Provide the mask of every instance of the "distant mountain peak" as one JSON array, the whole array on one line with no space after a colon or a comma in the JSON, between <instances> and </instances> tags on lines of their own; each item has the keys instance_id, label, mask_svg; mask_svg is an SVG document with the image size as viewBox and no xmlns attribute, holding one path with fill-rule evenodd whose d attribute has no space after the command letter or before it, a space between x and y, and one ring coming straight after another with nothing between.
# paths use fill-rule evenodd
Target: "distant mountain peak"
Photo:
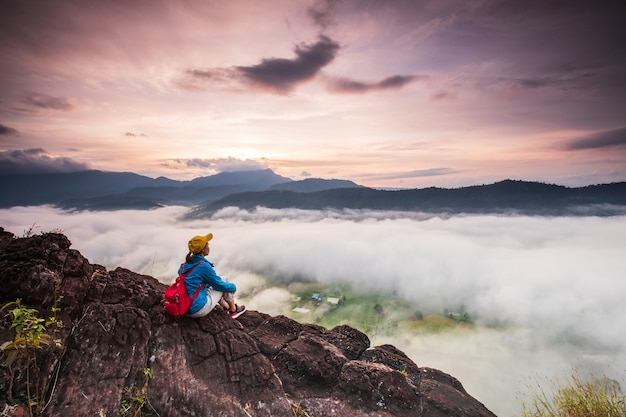
<instances>
[{"instance_id":1,"label":"distant mountain peak","mask_svg":"<svg viewBox=\"0 0 626 417\"><path fill-rule=\"evenodd\" d=\"M269 188L272 190L285 190L297 192L315 192L341 188L357 188L362 186L348 180L332 179L308 178L307 179L277 184Z\"/></svg>"},{"instance_id":2,"label":"distant mountain peak","mask_svg":"<svg viewBox=\"0 0 626 417\"><path fill-rule=\"evenodd\" d=\"M209 176L195 178L189 182L189 185L194 186L214 186L235 185L239 185L243 183L251 184L262 185L266 188L276 184L293 181L290 178L284 177L274 173L271 169L267 168L268 169L240 171L225 171Z\"/></svg>"}]
</instances>

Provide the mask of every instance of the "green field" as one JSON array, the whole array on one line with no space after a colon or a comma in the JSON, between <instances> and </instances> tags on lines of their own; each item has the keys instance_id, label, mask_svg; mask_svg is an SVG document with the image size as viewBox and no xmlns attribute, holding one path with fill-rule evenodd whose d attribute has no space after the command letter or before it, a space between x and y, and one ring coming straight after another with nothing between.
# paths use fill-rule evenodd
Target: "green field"
<instances>
[{"instance_id":1,"label":"green field","mask_svg":"<svg viewBox=\"0 0 626 417\"><path fill-rule=\"evenodd\" d=\"M466 313L461 310L447 310L439 312L428 311L422 311L416 306L390 294L358 292L346 285L337 285L328 287L315 283L293 283L288 286L288 290L294 295L289 316L297 321L314 323L329 329L339 325L345 324L364 332L371 337L395 333L401 331L417 334L424 333L436 333L462 329L466 330L474 328L474 324Z\"/></svg>"}]
</instances>

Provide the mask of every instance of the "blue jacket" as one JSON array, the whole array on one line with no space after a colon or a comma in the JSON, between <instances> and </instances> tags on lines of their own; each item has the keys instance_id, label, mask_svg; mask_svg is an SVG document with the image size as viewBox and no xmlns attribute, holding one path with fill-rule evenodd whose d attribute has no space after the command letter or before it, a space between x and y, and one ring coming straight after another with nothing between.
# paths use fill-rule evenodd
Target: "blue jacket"
<instances>
[{"instance_id":1,"label":"blue jacket","mask_svg":"<svg viewBox=\"0 0 626 417\"><path fill-rule=\"evenodd\" d=\"M185 280L185 284L189 297L192 297L202 282L206 283L204 289L200 291L197 297L192 304L188 313L192 314L200 310L207 302L206 288L211 287L215 290L225 292L236 292L236 288L235 284L227 282L217 275L213 267L205 257L193 253L191 262L182 264L178 272L179 274L184 273L190 269L196 264L201 263L191 271Z\"/></svg>"}]
</instances>

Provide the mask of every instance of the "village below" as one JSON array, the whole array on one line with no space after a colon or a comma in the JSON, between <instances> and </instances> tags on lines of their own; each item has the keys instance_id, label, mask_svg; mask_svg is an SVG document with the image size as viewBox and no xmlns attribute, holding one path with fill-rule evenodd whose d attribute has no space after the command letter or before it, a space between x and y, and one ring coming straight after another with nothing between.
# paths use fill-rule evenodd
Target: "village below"
<instances>
[{"instance_id":1,"label":"village below","mask_svg":"<svg viewBox=\"0 0 626 417\"><path fill-rule=\"evenodd\" d=\"M316 283L295 282L286 286L292 295L289 311L283 312L288 316L298 321L314 323L330 329L338 325L346 324L365 333L371 338L383 335L390 335L398 331L420 334L471 330L479 326L500 327L502 323L479 321L475 320L475 315L467 311L464 305L446 307L441 311L421 310L418 306L403 299L396 294L375 292L358 292L347 284L326 286Z\"/></svg>"}]
</instances>

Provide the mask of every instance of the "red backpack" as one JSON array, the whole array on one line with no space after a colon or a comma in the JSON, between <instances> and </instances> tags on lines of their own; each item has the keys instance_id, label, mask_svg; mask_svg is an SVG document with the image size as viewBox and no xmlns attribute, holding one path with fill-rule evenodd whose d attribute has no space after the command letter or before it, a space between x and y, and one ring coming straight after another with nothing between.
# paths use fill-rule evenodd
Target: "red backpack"
<instances>
[{"instance_id":1,"label":"red backpack","mask_svg":"<svg viewBox=\"0 0 626 417\"><path fill-rule=\"evenodd\" d=\"M204 288L205 282L202 283L195 292L192 298L189 298L185 283L185 279L194 268L204 262L199 262L188 270L185 274L179 274L174 283L165 290L165 296L164 309L167 314L176 317L185 315L188 311L191 305L198 295L200 291Z\"/></svg>"}]
</instances>

